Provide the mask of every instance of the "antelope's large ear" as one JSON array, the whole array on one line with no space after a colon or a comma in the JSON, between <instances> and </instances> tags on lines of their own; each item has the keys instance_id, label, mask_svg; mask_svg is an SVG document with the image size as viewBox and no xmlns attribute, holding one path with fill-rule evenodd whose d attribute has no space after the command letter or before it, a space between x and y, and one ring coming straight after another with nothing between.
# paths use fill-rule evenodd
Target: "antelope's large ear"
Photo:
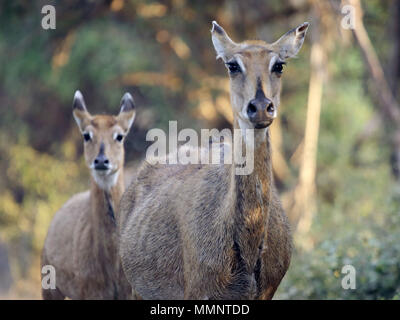
<instances>
[{"instance_id":1,"label":"antelope's large ear","mask_svg":"<svg viewBox=\"0 0 400 320\"><path fill-rule=\"evenodd\" d=\"M135 106L133 98L130 93L125 93L121 100L120 112L118 116L117 117L119 124L123 129L126 133L128 133L134 121L136 113Z\"/></svg>"},{"instance_id":2,"label":"antelope's large ear","mask_svg":"<svg viewBox=\"0 0 400 320\"><path fill-rule=\"evenodd\" d=\"M91 114L87 111L85 102L82 94L78 89L75 93L73 101L73 115L76 122L81 132L83 133L85 128L89 123L91 119Z\"/></svg>"},{"instance_id":3,"label":"antelope's large ear","mask_svg":"<svg viewBox=\"0 0 400 320\"><path fill-rule=\"evenodd\" d=\"M215 21L213 21L212 24L211 35L212 33L212 41L217 54L217 59L222 58L224 62L226 62L233 56L234 50L237 45L237 44L233 42L222 27Z\"/></svg>"},{"instance_id":4,"label":"antelope's large ear","mask_svg":"<svg viewBox=\"0 0 400 320\"><path fill-rule=\"evenodd\" d=\"M304 23L293 29L289 31L276 41L272 45L274 49L279 55L282 60L293 57L297 55L302 46L309 24L308 22L304 22Z\"/></svg>"}]
</instances>

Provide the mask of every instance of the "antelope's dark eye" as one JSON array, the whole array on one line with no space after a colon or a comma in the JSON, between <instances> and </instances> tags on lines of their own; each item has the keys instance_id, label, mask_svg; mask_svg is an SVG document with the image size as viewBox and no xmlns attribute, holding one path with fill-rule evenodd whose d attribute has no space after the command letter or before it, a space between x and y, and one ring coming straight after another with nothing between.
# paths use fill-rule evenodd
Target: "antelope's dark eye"
<instances>
[{"instance_id":1,"label":"antelope's dark eye","mask_svg":"<svg viewBox=\"0 0 400 320\"><path fill-rule=\"evenodd\" d=\"M283 66L287 63L283 62L277 62L273 65L272 70L272 72L279 74L282 74L283 72Z\"/></svg>"},{"instance_id":2,"label":"antelope's dark eye","mask_svg":"<svg viewBox=\"0 0 400 320\"><path fill-rule=\"evenodd\" d=\"M241 69L239 65L236 61L230 61L232 62L227 62L226 64L229 70L229 71L231 74L235 74L241 72Z\"/></svg>"},{"instance_id":3,"label":"antelope's dark eye","mask_svg":"<svg viewBox=\"0 0 400 320\"><path fill-rule=\"evenodd\" d=\"M91 140L91 135L88 133L84 133L83 136L85 141L87 142Z\"/></svg>"},{"instance_id":4,"label":"antelope's dark eye","mask_svg":"<svg viewBox=\"0 0 400 320\"><path fill-rule=\"evenodd\" d=\"M117 134L115 138L115 140L118 140L116 141L121 142L122 141L124 136L121 134Z\"/></svg>"}]
</instances>

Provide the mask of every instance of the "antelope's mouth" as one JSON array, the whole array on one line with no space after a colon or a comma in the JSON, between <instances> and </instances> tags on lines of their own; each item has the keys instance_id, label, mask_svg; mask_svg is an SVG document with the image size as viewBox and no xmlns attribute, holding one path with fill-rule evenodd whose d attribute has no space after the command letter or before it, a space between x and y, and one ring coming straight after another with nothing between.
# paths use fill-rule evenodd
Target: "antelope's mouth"
<instances>
[{"instance_id":1,"label":"antelope's mouth","mask_svg":"<svg viewBox=\"0 0 400 320\"><path fill-rule=\"evenodd\" d=\"M102 172L109 170L110 170L109 166L103 165L98 165L93 168L97 171Z\"/></svg>"},{"instance_id":2,"label":"antelope's mouth","mask_svg":"<svg viewBox=\"0 0 400 320\"><path fill-rule=\"evenodd\" d=\"M93 168L93 173L99 177L105 177L114 173L115 173L115 169L114 171L112 167L107 167L103 168L104 167L100 168Z\"/></svg>"},{"instance_id":3,"label":"antelope's mouth","mask_svg":"<svg viewBox=\"0 0 400 320\"><path fill-rule=\"evenodd\" d=\"M261 121L257 123L254 123L254 128L257 129L262 129L266 128L272 124L273 120L271 119L272 120Z\"/></svg>"}]
</instances>

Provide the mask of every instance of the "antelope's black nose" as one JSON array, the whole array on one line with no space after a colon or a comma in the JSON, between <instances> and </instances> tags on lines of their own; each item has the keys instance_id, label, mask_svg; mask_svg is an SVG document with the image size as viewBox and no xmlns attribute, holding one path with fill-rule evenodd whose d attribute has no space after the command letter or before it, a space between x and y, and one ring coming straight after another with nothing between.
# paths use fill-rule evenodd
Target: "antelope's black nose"
<instances>
[{"instance_id":1,"label":"antelope's black nose","mask_svg":"<svg viewBox=\"0 0 400 320\"><path fill-rule=\"evenodd\" d=\"M94 166L95 170L105 170L109 169L109 161L105 155L103 154L99 154L94 161Z\"/></svg>"},{"instance_id":2,"label":"antelope's black nose","mask_svg":"<svg viewBox=\"0 0 400 320\"><path fill-rule=\"evenodd\" d=\"M247 113L250 121L254 124L256 128L263 128L270 124L274 117L275 112L275 108L272 101L265 97L257 98L251 100L248 105L247 109Z\"/></svg>"},{"instance_id":3,"label":"antelope's black nose","mask_svg":"<svg viewBox=\"0 0 400 320\"><path fill-rule=\"evenodd\" d=\"M254 99L250 101L247 108L247 112L250 119L255 118L259 112L266 112L272 117L274 114L274 107L272 101L267 98L263 98L259 99Z\"/></svg>"}]
</instances>

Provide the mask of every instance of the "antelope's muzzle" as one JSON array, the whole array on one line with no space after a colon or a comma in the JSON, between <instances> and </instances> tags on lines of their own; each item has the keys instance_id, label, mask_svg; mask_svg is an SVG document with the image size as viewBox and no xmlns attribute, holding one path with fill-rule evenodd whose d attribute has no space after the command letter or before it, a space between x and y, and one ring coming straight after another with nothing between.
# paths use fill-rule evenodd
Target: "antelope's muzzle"
<instances>
[{"instance_id":1,"label":"antelope's muzzle","mask_svg":"<svg viewBox=\"0 0 400 320\"><path fill-rule=\"evenodd\" d=\"M272 101L266 97L262 88L262 84L260 78L257 81L257 87L255 95L255 98L251 100L248 104L247 109L247 114L249 119L253 124L256 129L260 129L268 127L272 122L276 115L275 107Z\"/></svg>"},{"instance_id":2,"label":"antelope's muzzle","mask_svg":"<svg viewBox=\"0 0 400 320\"><path fill-rule=\"evenodd\" d=\"M108 170L110 167L110 163L108 159L105 154L104 149L105 148L104 143L101 143L99 153L95 159L93 165L94 163L94 169L97 170Z\"/></svg>"},{"instance_id":3,"label":"antelope's muzzle","mask_svg":"<svg viewBox=\"0 0 400 320\"><path fill-rule=\"evenodd\" d=\"M247 107L247 114L249 119L253 124L256 129L265 128L270 125L275 117L275 108L272 101L265 97L259 97L251 100Z\"/></svg>"}]
</instances>

